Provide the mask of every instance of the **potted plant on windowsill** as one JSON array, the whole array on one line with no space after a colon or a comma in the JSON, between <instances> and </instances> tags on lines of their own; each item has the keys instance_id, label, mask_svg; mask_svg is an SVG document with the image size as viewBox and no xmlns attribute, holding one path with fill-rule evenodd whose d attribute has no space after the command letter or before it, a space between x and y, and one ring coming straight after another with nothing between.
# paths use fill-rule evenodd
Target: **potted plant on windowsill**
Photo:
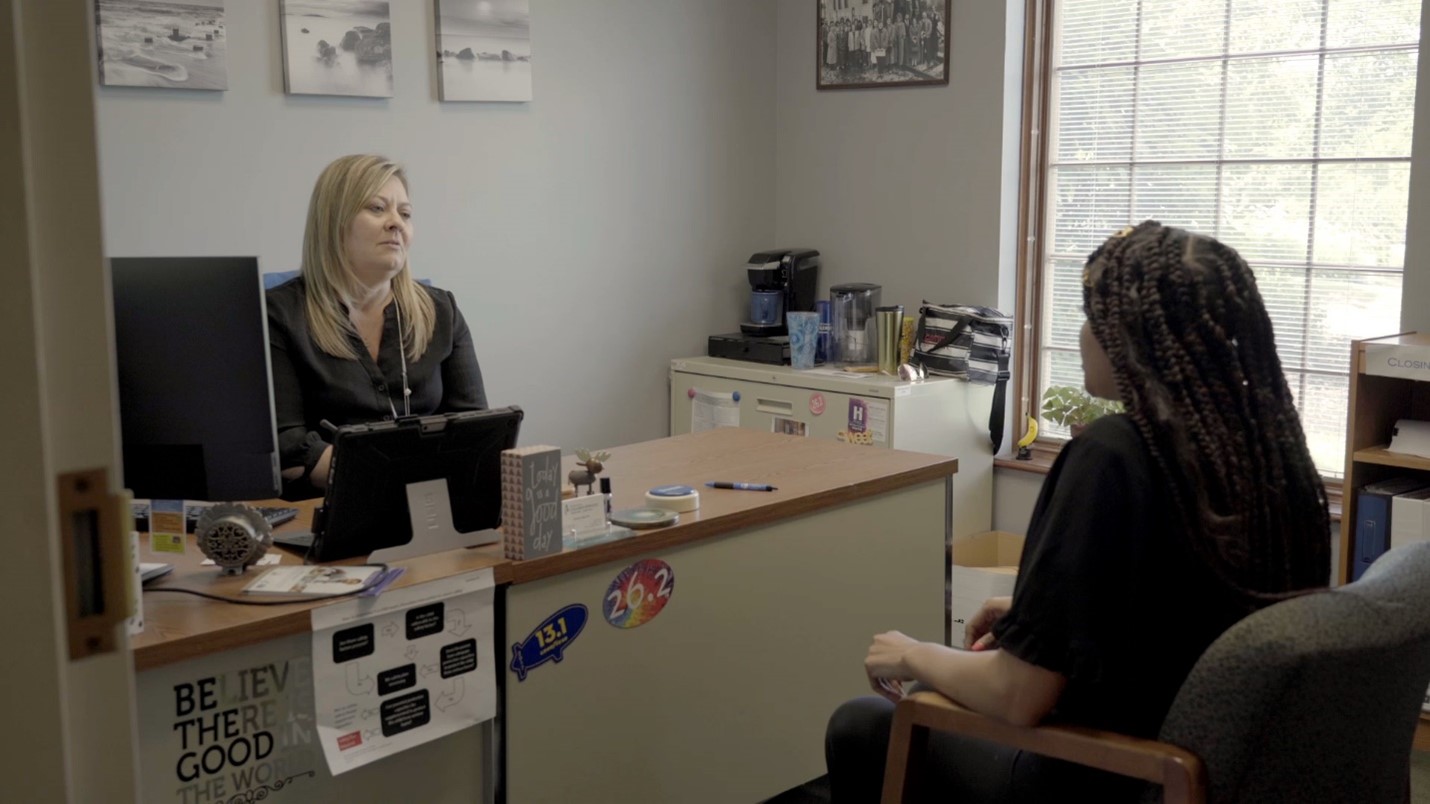
<instances>
[{"instance_id":1,"label":"potted plant on windowsill","mask_svg":"<svg viewBox=\"0 0 1430 804\"><path fill-rule=\"evenodd\" d=\"M1094 420L1104 415L1121 411L1121 403L1114 401L1101 399L1090 396L1084 389L1071 386L1050 386L1044 393L1042 407L1043 418L1051 423L1068 428L1075 438Z\"/></svg>"}]
</instances>

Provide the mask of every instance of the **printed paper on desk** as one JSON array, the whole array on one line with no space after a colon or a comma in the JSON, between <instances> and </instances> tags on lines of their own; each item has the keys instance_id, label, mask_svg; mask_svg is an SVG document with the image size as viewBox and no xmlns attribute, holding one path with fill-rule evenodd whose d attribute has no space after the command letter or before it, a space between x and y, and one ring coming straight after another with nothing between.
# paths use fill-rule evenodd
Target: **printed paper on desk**
<instances>
[{"instance_id":1,"label":"printed paper on desk","mask_svg":"<svg viewBox=\"0 0 1430 804\"><path fill-rule=\"evenodd\" d=\"M495 686L493 576L490 568L386 592L378 597L345 601L312 610L312 658L315 717L320 741L331 773L336 775L493 718L496 711Z\"/></svg>"},{"instance_id":2,"label":"printed paper on desk","mask_svg":"<svg viewBox=\"0 0 1430 804\"><path fill-rule=\"evenodd\" d=\"M156 552L184 554L186 545L184 500L151 500L149 505L150 535L150 550Z\"/></svg>"},{"instance_id":3,"label":"printed paper on desk","mask_svg":"<svg viewBox=\"0 0 1430 804\"><path fill-rule=\"evenodd\" d=\"M691 433L725 427L740 427L739 404L732 393L723 393L695 390L691 399Z\"/></svg>"},{"instance_id":4,"label":"printed paper on desk","mask_svg":"<svg viewBox=\"0 0 1430 804\"><path fill-rule=\"evenodd\" d=\"M573 535L578 538L604 532L607 528L606 513L606 500L604 495L591 494L581 497L576 497L562 500L562 525L565 535Z\"/></svg>"},{"instance_id":5,"label":"printed paper on desk","mask_svg":"<svg viewBox=\"0 0 1430 804\"><path fill-rule=\"evenodd\" d=\"M353 594L361 590L382 569L378 566L290 565L274 567L263 572L242 589L244 593L256 595L267 594L328 596Z\"/></svg>"}]
</instances>

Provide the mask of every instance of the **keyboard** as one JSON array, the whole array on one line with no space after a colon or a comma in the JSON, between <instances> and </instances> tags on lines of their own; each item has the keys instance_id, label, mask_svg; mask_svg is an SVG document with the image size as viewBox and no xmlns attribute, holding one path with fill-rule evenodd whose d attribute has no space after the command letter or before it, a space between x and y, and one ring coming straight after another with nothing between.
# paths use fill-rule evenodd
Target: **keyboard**
<instances>
[{"instance_id":1,"label":"keyboard","mask_svg":"<svg viewBox=\"0 0 1430 804\"><path fill-rule=\"evenodd\" d=\"M255 508L268 522L272 527L276 527L293 519L300 513L300 509L292 507L260 506ZM146 533L149 529L149 507L147 503L134 503L133 510L136 530ZM200 507L188 507L186 514L186 532L193 533L196 529L199 518L204 510Z\"/></svg>"},{"instance_id":2,"label":"keyboard","mask_svg":"<svg viewBox=\"0 0 1430 804\"><path fill-rule=\"evenodd\" d=\"M290 507L259 506L254 509L266 519L272 528L294 519L299 513L299 509ZM195 532L198 521L203 511L201 508L189 507L186 512L186 532L191 533Z\"/></svg>"}]
</instances>

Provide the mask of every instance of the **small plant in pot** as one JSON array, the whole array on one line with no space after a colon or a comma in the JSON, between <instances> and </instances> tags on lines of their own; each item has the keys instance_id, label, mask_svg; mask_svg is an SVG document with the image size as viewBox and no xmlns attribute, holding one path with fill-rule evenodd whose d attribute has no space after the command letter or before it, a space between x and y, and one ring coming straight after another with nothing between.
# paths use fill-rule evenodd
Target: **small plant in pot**
<instances>
[{"instance_id":1,"label":"small plant in pot","mask_svg":"<svg viewBox=\"0 0 1430 804\"><path fill-rule=\"evenodd\" d=\"M1044 419L1050 423L1069 428L1072 436L1076 437L1094 420L1104 415L1120 412L1122 408L1119 402L1092 397L1082 388L1070 386L1051 386L1043 393L1042 412Z\"/></svg>"}]
</instances>

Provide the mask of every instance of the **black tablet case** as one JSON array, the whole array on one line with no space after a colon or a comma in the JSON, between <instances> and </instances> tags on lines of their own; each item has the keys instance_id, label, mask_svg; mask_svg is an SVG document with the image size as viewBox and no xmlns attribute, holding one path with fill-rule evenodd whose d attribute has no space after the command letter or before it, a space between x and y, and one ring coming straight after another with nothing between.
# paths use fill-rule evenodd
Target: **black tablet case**
<instances>
[{"instance_id":1,"label":"black tablet case","mask_svg":"<svg viewBox=\"0 0 1430 804\"><path fill-rule=\"evenodd\" d=\"M337 428L328 484L323 506L315 513L310 561L322 562L367 555L378 549L398 546L411 542L412 530L405 489L410 483L446 478L455 529L463 533L495 528L501 523L501 452L515 447L523 413L517 406L490 410L442 414Z\"/></svg>"}]
</instances>

